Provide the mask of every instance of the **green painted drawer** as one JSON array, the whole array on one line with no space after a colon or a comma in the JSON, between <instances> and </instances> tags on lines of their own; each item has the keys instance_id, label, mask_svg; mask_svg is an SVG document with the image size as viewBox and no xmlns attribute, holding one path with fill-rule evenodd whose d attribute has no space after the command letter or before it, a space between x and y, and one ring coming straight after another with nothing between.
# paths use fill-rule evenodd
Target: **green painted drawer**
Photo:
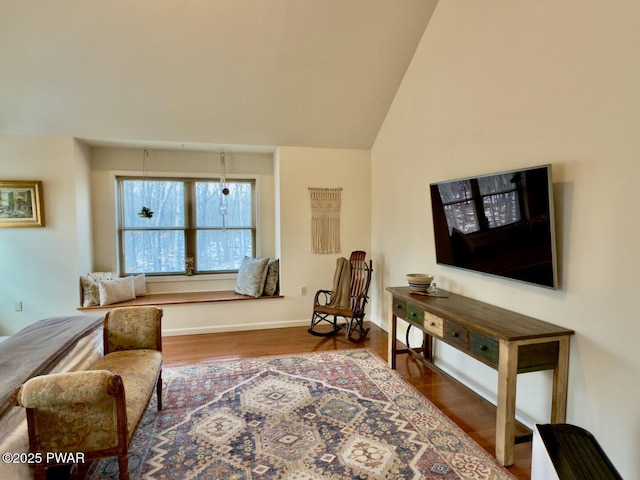
<instances>
[{"instance_id":1,"label":"green painted drawer","mask_svg":"<svg viewBox=\"0 0 640 480\"><path fill-rule=\"evenodd\" d=\"M423 310L412 304L407 304L407 315L406 319L410 322L422 328L424 319L423 314L424 314Z\"/></svg>"},{"instance_id":2,"label":"green painted drawer","mask_svg":"<svg viewBox=\"0 0 640 480\"><path fill-rule=\"evenodd\" d=\"M471 351L477 358L494 367L498 367L499 355L499 342L495 340L475 332L471 332Z\"/></svg>"}]
</instances>

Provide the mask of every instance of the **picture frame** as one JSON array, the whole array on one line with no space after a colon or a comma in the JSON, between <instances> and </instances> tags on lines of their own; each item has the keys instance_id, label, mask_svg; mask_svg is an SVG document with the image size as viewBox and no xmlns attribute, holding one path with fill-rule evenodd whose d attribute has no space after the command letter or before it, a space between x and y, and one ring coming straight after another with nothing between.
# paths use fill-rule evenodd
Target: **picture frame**
<instances>
[{"instance_id":1,"label":"picture frame","mask_svg":"<svg viewBox=\"0 0 640 480\"><path fill-rule=\"evenodd\" d=\"M0 180L0 228L7 227L44 227L44 213L43 206L42 185L42 181L8 181Z\"/></svg>"}]
</instances>

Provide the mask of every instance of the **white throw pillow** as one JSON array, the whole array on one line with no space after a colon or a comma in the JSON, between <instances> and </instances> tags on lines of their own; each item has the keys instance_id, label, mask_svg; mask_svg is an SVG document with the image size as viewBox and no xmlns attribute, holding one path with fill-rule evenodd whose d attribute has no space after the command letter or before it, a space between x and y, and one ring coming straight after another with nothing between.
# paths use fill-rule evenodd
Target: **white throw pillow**
<instances>
[{"instance_id":1,"label":"white throw pillow","mask_svg":"<svg viewBox=\"0 0 640 480\"><path fill-rule=\"evenodd\" d=\"M141 297L147 295L146 280L145 274L133 275L135 297Z\"/></svg>"},{"instance_id":2,"label":"white throw pillow","mask_svg":"<svg viewBox=\"0 0 640 480\"><path fill-rule=\"evenodd\" d=\"M103 281L98 281L98 286L100 297L100 306L108 305L125 301L135 299L136 295L135 294L134 280L133 276L129 276L120 279Z\"/></svg>"}]
</instances>

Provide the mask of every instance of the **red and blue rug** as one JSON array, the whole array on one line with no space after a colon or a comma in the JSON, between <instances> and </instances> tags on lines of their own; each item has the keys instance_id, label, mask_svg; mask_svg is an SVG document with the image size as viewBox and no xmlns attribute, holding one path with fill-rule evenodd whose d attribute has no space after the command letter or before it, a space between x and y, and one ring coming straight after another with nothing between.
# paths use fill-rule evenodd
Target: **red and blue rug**
<instances>
[{"instance_id":1,"label":"red and blue rug","mask_svg":"<svg viewBox=\"0 0 640 480\"><path fill-rule=\"evenodd\" d=\"M385 479L456 479L497 480L514 478L447 417L368 349L359 349L218 362L163 369L164 384L163 411L157 412L153 398L132 444L129 469L132 479L292 480ZM113 458L97 462L90 472L89 479L118 478L117 460Z\"/></svg>"}]
</instances>

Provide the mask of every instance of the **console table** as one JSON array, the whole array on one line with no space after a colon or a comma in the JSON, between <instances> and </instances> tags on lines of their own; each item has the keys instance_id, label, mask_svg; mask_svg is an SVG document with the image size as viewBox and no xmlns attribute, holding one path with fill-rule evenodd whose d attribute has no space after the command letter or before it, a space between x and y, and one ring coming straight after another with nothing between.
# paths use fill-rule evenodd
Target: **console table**
<instances>
[{"instance_id":1,"label":"console table","mask_svg":"<svg viewBox=\"0 0 640 480\"><path fill-rule=\"evenodd\" d=\"M412 353L438 371L433 362L433 340L437 339L498 370L498 384L496 434L496 459L506 466L513 465L515 434L516 382L518 373L552 369L554 373L551 406L551 423L565 422L567 395L569 352L569 340L574 331L514 312L442 290L438 290L438 297L412 294L409 287L389 287L390 303L390 316L388 355L389 366L395 369L397 353ZM402 319L423 332L423 344L418 348L397 349L396 344L397 318Z\"/></svg>"}]
</instances>

